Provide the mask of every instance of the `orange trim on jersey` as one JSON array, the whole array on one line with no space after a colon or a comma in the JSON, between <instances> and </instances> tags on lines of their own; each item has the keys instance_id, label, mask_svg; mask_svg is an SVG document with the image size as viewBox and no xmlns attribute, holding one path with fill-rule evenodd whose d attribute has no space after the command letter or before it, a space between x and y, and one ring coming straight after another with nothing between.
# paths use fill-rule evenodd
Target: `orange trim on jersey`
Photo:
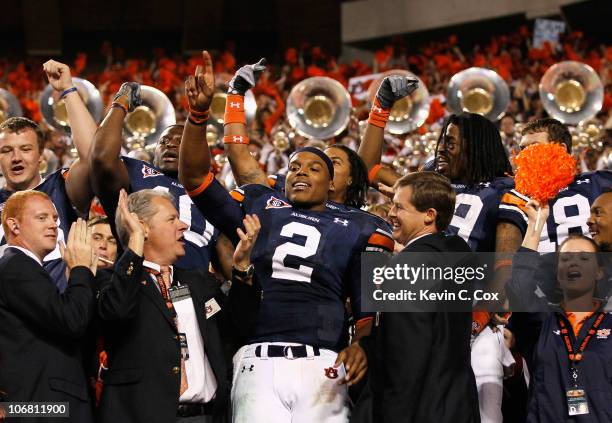
<instances>
[{"instance_id":1,"label":"orange trim on jersey","mask_svg":"<svg viewBox=\"0 0 612 423\"><path fill-rule=\"evenodd\" d=\"M373 166L368 173L368 181L371 185L372 184L375 178L382 167L382 166L380 163Z\"/></svg>"},{"instance_id":2,"label":"orange trim on jersey","mask_svg":"<svg viewBox=\"0 0 612 423\"><path fill-rule=\"evenodd\" d=\"M390 251L393 251L395 245L393 240L387 236L383 235L379 233L373 233L368 240L368 244L370 245L374 245L382 247Z\"/></svg>"},{"instance_id":3,"label":"orange trim on jersey","mask_svg":"<svg viewBox=\"0 0 612 423\"><path fill-rule=\"evenodd\" d=\"M513 205L517 207L522 211L526 213L526 207L525 207L527 203L524 199L518 197L510 193L506 193L501 197L501 202L509 205Z\"/></svg>"},{"instance_id":4,"label":"orange trim on jersey","mask_svg":"<svg viewBox=\"0 0 612 423\"><path fill-rule=\"evenodd\" d=\"M242 202L244 199L244 195L241 193L235 190L231 190L233 191L230 191L230 194L235 201Z\"/></svg>"},{"instance_id":5,"label":"orange trim on jersey","mask_svg":"<svg viewBox=\"0 0 612 423\"><path fill-rule=\"evenodd\" d=\"M277 180L278 179L271 177L273 176L268 176L267 178L267 182L270 187L273 188L275 187Z\"/></svg>"},{"instance_id":6,"label":"orange trim on jersey","mask_svg":"<svg viewBox=\"0 0 612 423\"><path fill-rule=\"evenodd\" d=\"M187 191L187 193L191 198L200 194L208 188L212 182L214 178L213 173L209 172L204 179L200 186L193 190L189 191Z\"/></svg>"},{"instance_id":7,"label":"orange trim on jersey","mask_svg":"<svg viewBox=\"0 0 612 423\"><path fill-rule=\"evenodd\" d=\"M512 259L501 259L496 261L494 267L494 271L498 270L500 268L505 267L512 266Z\"/></svg>"},{"instance_id":8,"label":"orange trim on jersey","mask_svg":"<svg viewBox=\"0 0 612 423\"><path fill-rule=\"evenodd\" d=\"M68 179L70 171L68 168L67 170L66 170L61 173L64 180L66 181Z\"/></svg>"},{"instance_id":9,"label":"orange trim on jersey","mask_svg":"<svg viewBox=\"0 0 612 423\"><path fill-rule=\"evenodd\" d=\"M240 95L228 94L226 100L225 110L224 117L224 125L236 123L242 124L246 124L246 117L244 107L244 97Z\"/></svg>"}]
</instances>

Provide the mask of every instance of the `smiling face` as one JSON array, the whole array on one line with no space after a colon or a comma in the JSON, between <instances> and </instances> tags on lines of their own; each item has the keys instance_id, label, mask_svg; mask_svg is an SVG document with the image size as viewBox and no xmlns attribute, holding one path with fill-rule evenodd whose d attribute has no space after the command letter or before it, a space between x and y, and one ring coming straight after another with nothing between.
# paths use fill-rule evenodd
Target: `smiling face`
<instances>
[{"instance_id":1,"label":"smiling face","mask_svg":"<svg viewBox=\"0 0 612 423\"><path fill-rule=\"evenodd\" d=\"M178 212L170 200L162 197L156 197L152 199L152 205L156 208L156 212L145 224L145 232L146 238L144 252L145 258L160 265L172 265L181 257L185 255L184 240L184 233L189 226L180 220Z\"/></svg>"},{"instance_id":2,"label":"smiling face","mask_svg":"<svg viewBox=\"0 0 612 423\"><path fill-rule=\"evenodd\" d=\"M612 191L601 195L595 200L591 208L591 213L587 223L592 238L599 246L602 251L608 252L612 251Z\"/></svg>"},{"instance_id":3,"label":"smiling face","mask_svg":"<svg viewBox=\"0 0 612 423\"><path fill-rule=\"evenodd\" d=\"M11 191L18 191L35 188L41 180L39 173L39 168L42 157L39 149L37 136L33 129L26 128L16 133L6 131L0 132L0 167L5 178L7 188Z\"/></svg>"},{"instance_id":4,"label":"smiling face","mask_svg":"<svg viewBox=\"0 0 612 423\"><path fill-rule=\"evenodd\" d=\"M458 125L452 123L447 126L445 134L441 138L437 147L436 166L436 171L453 181L460 180L465 172L466 164L464 142L461 137L461 132Z\"/></svg>"},{"instance_id":5,"label":"smiling face","mask_svg":"<svg viewBox=\"0 0 612 423\"><path fill-rule=\"evenodd\" d=\"M296 206L309 209L321 210L325 210L325 203L328 198L328 191L334 191L333 181L331 181L327 166L323 160L315 154L310 152L300 152L293 155L289 164L285 187L287 198Z\"/></svg>"},{"instance_id":6,"label":"smiling face","mask_svg":"<svg viewBox=\"0 0 612 423\"><path fill-rule=\"evenodd\" d=\"M428 216L429 211L419 212L412 202L413 186L405 186L396 189L393 200L393 204L388 214L387 218L392 227L392 232L394 240L403 245L405 245L411 240L422 234L422 232L427 225L427 222L431 222L431 217Z\"/></svg>"},{"instance_id":7,"label":"smiling face","mask_svg":"<svg viewBox=\"0 0 612 423\"><path fill-rule=\"evenodd\" d=\"M559 256L557 264L557 278L559 285L565 296L574 297L580 296L594 291L598 280L603 276L602 272L597 260L595 248L589 240L581 239L570 239L565 242L559 251Z\"/></svg>"},{"instance_id":8,"label":"smiling face","mask_svg":"<svg viewBox=\"0 0 612 423\"><path fill-rule=\"evenodd\" d=\"M161 134L155 150L153 164L161 170L165 174L175 178L178 173L178 163L179 151L183 130L183 126L178 125L166 128Z\"/></svg>"},{"instance_id":9,"label":"smiling face","mask_svg":"<svg viewBox=\"0 0 612 423\"><path fill-rule=\"evenodd\" d=\"M57 223L58 215L54 206L50 200L42 196L37 195L28 197L20 214L14 217L7 218L7 229L11 232L7 235L9 244L19 246L27 249L32 252L42 260L48 254L55 249L57 242L58 227Z\"/></svg>"}]
</instances>

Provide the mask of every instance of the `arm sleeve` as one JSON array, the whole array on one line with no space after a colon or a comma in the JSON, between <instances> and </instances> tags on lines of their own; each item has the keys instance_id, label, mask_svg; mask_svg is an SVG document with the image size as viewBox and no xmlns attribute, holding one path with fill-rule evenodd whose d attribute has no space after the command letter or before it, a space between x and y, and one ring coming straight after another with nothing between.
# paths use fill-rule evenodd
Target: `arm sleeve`
<instances>
[{"instance_id":1,"label":"arm sleeve","mask_svg":"<svg viewBox=\"0 0 612 423\"><path fill-rule=\"evenodd\" d=\"M528 219L525 210L526 203L529 201L529 198L519 193L515 190L510 190L502 195L498 215L498 220L508 221L518 227L524 237L525 231L526 233Z\"/></svg>"},{"instance_id":2,"label":"arm sleeve","mask_svg":"<svg viewBox=\"0 0 612 423\"><path fill-rule=\"evenodd\" d=\"M538 252L524 247L522 247L514 254L512 262L512 271L511 278L507 286L506 290L511 303L511 308L515 311L535 311L541 303L541 300L536 293L538 286L538 271L542 263Z\"/></svg>"},{"instance_id":3,"label":"arm sleeve","mask_svg":"<svg viewBox=\"0 0 612 423\"><path fill-rule=\"evenodd\" d=\"M128 319L134 316L137 304L136 299L139 290L141 286L140 281L144 279L143 262L143 258L137 255L128 248L123 254L116 265L111 279L106 281L101 286L97 306L99 317L103 320L117 320Z\"/></svg>"},{"instance_id":4,"label":"arm sleeve","mask_svg":"<svg viewBox=\"0 0 612 423\"><path fill-rule=\"evenodd\" d=\"M239 238L236 232L237 228L242 226L242 222L244 215L242 205L245 196L243 189L235 189L230 193L209 173L200 187L188 192L192 200L203 216L231 240L234 245L238 244Z\"/></svg>"},{"instance_id":5,"label":"arm sleeve","mask_svg":"<svg viewBox=\"0 0 612 423\"><path fill-rule=\"evenodd\" d=\"M66 290L62 294L58 291L43 268L32 264L15 261L15 266L3 273L3 289L7 307L13 312L24 320L37 327L63 337L75 339L83 335L88 326L94 310L93 276L90 270L81 266L72 269Z\"/></svg>"}]
</instances>

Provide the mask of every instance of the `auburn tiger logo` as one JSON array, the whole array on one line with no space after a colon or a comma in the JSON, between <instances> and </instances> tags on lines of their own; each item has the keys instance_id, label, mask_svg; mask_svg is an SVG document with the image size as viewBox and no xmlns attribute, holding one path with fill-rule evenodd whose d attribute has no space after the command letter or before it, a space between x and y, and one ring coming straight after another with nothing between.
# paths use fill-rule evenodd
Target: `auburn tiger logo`
<instances>
[{"instance_id":1,"label":"auburn tiger logo","mask_svg":"<svg viewBox=\"0 0 612 423\"><path fill-rule=\"evenodd\" d=\"M291 205L284 201L273 196L267 201L266 209L272 209L289 208L292 206Z\"/></svg>"},{"instance_id":2,"label":"auburn tiger logo","mask_svg":"<svg viewBox=\"0 0 612 423\"><path fill-rule=\"evenodd\" d=\"M145 178L159 176L163 175L161 172L148 166L144 165L143 164L142 170L143 178Z\"/></svg>"}]
</instances>

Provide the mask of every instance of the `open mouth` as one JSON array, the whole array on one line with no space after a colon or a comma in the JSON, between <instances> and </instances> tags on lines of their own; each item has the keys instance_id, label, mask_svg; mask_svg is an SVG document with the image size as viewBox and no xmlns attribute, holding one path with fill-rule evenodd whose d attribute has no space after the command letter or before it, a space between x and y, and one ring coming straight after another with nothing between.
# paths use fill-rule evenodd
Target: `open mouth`
<instances>
[{"instance_id":1,"label":"open mouth","mask_svg":"<svg viewBox=\"0 0 612 423\"><path fill-rule=\"evenodd\" d=\"M178 159L178 152L171 150L168 151L162 155L162 160L165 162L176 162Z\"/></svg>"},{"instance_id":2,"label":"open mouth","mask_svg":"<svg viewBox=\"0 0 612 423\"><path fill-rule=\"evenodd\" d=\"M11 173L15 174L16 175L20 175L24 172L25 168L25 167L21 165L18 165L11 167Z\"/></svg>"},{"instance_id":3,"label":"open mouth","mask_svg":"<svg viewBox=\"0 0 612 423\"><path fill-rule=\"evenodd\" d=\"M578 268L574 267L572 268L571 268L567 271L566 276L568 281L572 281L580 279L582 277L582 273L581 272Z\"/></svg>"},{"instance_id":4,"label":"open mouth","mask_svg":"<svg viewBox=\"0 0 612 423\"><path fill-rule=\"evenodd\" d=\"M298 182L293 183L292 188L293 186L294 191L304 191L308 190L311 186L311 185L307 183L302 181L298 181Z\"/></svg>"}]
</instances>

